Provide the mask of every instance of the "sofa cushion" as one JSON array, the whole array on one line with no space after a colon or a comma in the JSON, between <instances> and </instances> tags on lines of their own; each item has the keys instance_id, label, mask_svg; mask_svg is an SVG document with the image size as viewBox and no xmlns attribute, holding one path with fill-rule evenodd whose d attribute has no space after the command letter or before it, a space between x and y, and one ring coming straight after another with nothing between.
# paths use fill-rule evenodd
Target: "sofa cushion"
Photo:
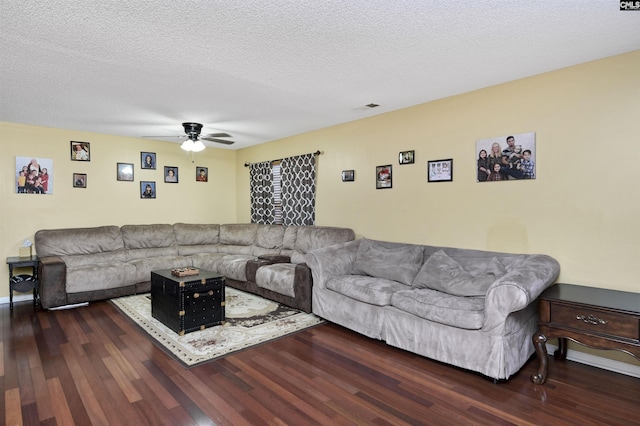
<instances>
[{"instance_id":1,"label":"sofa cushion","mask_svg":"<svg viewBox=\"0 0 640 426\"><path fill-rule=\"evenodd\" d=\"M220 225L220 231L219 242L226 245L245 246L251 246L256 241L256 237L259 225L255 223L248 224L226 224Z\"/></svg>"},{"instance_id":2,"label":"sofa cushion","mask_svg":"<svg viewBox=\"0 0 640 426\"><path fill-rule=\"evenodd\" d=\"M294 285L296 265L289 263L277 263L275 264L262 266L257 269L255 277L255 282L258 287L266 289L291 297L295 297Z\"/></svg>"},{"instance_id":3,"label":"sofa cushion","mask_svg":"<svg viewBox=\"0 0 640 426\"><path fill-rule=\"evenodd\" d=\"M35 233L35 243L38 256L42 257L53 256L70 256L103 253L112 253L121 261L125 261L123 240L119 227L115 226L100 226L102 227L63 229L40 230Z\"/></svg>"},{"instance_id":4,"label":"sofa cushion","mask_svg":"<svg viewBox=\"0 0 640 426\"><path fill-rule=\"evenodd\" d=\"M178 252L174 233L172 225L162 224L154 224L150 225L122 225L121 231L126 251L127 260L142 259L159 256L177 256ZM144 281L149 281L149 277Z\"/></svg>"},{"instance_id":5,"label":"sofa cushion","mask_svg":"<svg viewBox=\"0 0 640 426\"><path fill-rule=\"evenodd\" d=\"M396 281L360 275L344 275L331 278L326 284L327 288L350 298L373 305L380 306L385 306L390 304L392 295L399 290L408 288L404 285Z\"/></svg>"},{"instance_id":6,"label":"sofa cushion","mask_svg":"<svg viewBox=\"0 0 640 426\"><path fill-rule=\"evenodd\" d=\"M283 244L283 240L285 232L286 227L279 225L271 225L263 224L265 225L260 225L257 231L257 237L255 243L256 246L267 249L278 249L282 248Z\"/></svg>"},{"instance_id":7,"label":"sofa cushion","mask_svg":"<svg viewBox=\"0 0 640 426\"><path fill-rule=\"evenodd\" d=\"M439 250L431 255L423 265L415 279L412 285L415 288L428 288L459 296L484 296L492 283L497 279L506 274L506 270L497 257L487 258L483 268L477 268L473 270L474 274L466 270L454 259L448 255L443 250Z\"/></svg>"},{"instance_id":8,"label":"sofa cushion","mask_svg":"<svg viewBox=\"0 0 640 426\"><path fill-rule=\"evenodd\" d=\"M65 291L68 293L77 293L111 289L135 284L137 282L136 277L136 267L130 263L113 261L105 263L93 263L95 264L67 268L66 275ZM150 278L151 277L147 277L147 282Z\"/></svg>"},{"instance_id":9,"label":"sofa cushion","mask_svg":"<svg viewBox=\"0 0 640 426\"><path fill-rule=\"evenodd\" d=\"M363 239L360 244L358 249L352 271L352 274L359 275L365 274L373 277L397 281L407 285L411 285L419 271L422 264L423 256L423 247L418 245L390 243L371 240L367 239Z\"/></svg>"},{"instance_id":10,"label":"sofa cushion","mask_svg":"<svg viewBox=\"0 0 640 426\"><path fill-rule=\"evenodd\" d=\"M178 246L178 253L181 255L190 255L200 253L214 253L218 251L219 233L219 225L215 224L193 224L177 223L173 225L176 242Z\"/></svg>"},{"instance_id":11,"label":"sofa cushion","mask_svg":"<svg viewBox=\"0 0 640 426\"><path fill-rule=\"evenodd\" d=\"M215 262L214 271L228 278L238 281L246 281L246 265L249 260L255 260L256 257L248 255L243 255L240 254L236 255L229 255L221 257Z\"/></svg>"},{"instance_id":12,"label":"sofa cushion","mask_svg":"<svg viewBox=\"0 0 640 426\"><path fill-rule=\"evenodd\" d=\"M391 301L391 305L401 310L425 319L431 321L460 328L475 330L482 327L484 319L484 297L466 297L456 296L434 290L426 289L412 289L410 290L402 290L393 294Z\"/></svg>"}]
</instances>

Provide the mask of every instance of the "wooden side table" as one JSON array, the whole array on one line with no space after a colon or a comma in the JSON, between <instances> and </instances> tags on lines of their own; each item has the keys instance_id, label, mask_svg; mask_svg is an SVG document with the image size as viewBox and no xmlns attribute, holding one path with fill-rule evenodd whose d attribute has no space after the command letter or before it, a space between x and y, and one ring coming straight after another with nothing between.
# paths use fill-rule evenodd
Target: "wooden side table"
<instances>
[{"instance_id":1,"label":"wooden side table","mask_svg":"<svg viewBox=\"0 0 640 426\"><path fill-rule=\"evenodd\" d=\"M542 384L546 381L548 366L546 343L547 339L558 338L559 348L553 353L556 360L566 360L567 350L567 339L586 346L598 349L611 349L623 351L640 360L640 293L625 292L567 284L557 284L544 291L539 300L540 312L539 328L532 338L540 364L537 374L531 376L531 380L537 384Z\"/></svg>"},{"instance_id":2,"label":"wooden side table","mask_svg":"<svg viewBox=\"0 0 640 426\"><path fill-rule=\"evenodd\" d=\"M13 310L13 292L15 291L22 292L33 291L34 306L39 304L38 268L39 260L38 256L32 256L28 257L7 257L6 262L9 268L10 294L10 310ZM22 267L32 267L32 272L31 279L25 280L19 280L20 276L15 276L13 272L15 268L19 268Z\"/></svg>"}]
</instances>

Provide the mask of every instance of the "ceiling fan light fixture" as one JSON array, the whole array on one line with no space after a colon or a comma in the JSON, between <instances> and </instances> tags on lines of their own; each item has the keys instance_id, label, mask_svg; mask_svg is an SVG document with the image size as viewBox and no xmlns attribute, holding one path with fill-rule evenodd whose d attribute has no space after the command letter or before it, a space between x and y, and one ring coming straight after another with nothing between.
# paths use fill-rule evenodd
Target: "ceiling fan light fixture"
<instances>
[{"instance_id":1,"label":"ceiling fan light fixture","mask_svg":"<svg viewBox=\"0 0 640 426\"><path fill-rule=\"evenodd\" d=\"M182 143L180 147L184 150L187 151L194 151L195 144L194 143L191 139L187 139Z\"/></svg>"},{"instance_id":2,"label":"ceiling fan light fixture","mask_svg":"<svg viewBox=\"0 0 640 426\"><path fill-rule=\"evenodd\" d=\"M199 152L205 149L205 146L202 141L198 140L196 140L193 144L192 151L197 152Z\"/></svg>"}]
</instances>

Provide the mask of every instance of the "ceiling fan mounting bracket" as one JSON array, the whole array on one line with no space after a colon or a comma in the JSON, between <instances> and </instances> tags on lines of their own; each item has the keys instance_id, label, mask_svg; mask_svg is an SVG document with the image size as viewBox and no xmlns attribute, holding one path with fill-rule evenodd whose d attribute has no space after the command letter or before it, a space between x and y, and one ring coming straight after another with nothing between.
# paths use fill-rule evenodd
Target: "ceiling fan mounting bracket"
<instances>
[{"instance_id":1,"label":"ceiling fan mounting bracket","mask_svg":"<svg viewBox=\"0 0 640 426\"><path fill-rule=\"evenodd\" d=\"M203 125L199 123L191 122L184 122L182 124L184 128L185 132L191 140L197 140L199 135L200 135Z\"/></svg>"}]
</instances>

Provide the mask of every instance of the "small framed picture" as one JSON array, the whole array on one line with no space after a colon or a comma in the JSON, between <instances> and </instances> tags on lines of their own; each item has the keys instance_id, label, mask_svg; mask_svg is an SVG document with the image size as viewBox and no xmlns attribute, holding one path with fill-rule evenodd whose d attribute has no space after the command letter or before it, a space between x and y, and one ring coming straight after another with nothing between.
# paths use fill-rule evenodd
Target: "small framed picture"
<instances>
[{"instance_id":1,"label":"small framed picture","mask_svg":"<svg viewBox=\"0 0 640 426\"><path fill-rule=\"evenodd\" d=\"M134 181L134 165L131 163L117 163L117 181Z\"/></svg>"},{"instance_id":2,"label":"small framed picture","mask_svg":"<svg viewBox=\"0 0 640 426\"><path fill-rule=\"evenodd\" d=\"M197 166L196 169L196 181L201 182L208 182L208 169L207 167Z\"/></svg>"},{"instance_id":3,"label":"small framed picture","mask_svg":"<svg viewBox=\"0 0 640 426\"><path fill-rule=\"evenodd\" d=\"M415 152L416 151L413 150L409 151L404 151L399 153L399 164L414 164L415 160Z\"/></svg>"},{"instance_id":4,"label":"small framed picture","mask_svg":"<svg viewBox=\"0 0 640 426\"><path fill-rule=\"evenodd\" d=\"M354 170L343 170L342 173L342 181L345 182L353 182L355 177L355 173Z\"/></svg>"},{"instance_id":5,"label":"small framed picture","mask_svg":"<svg viewBox=\"0 0 640 426\"><path fill-rule=\"evenodd\" d=\"M452 166L453 160L451 159L428 161L428 182L448 182L452 181L452 177L453 173Z\"/></svg>"},{"instance_id":6,"label":"small framed picture","mask_svg":"<svg viewBox=\"0 0 640 426\"><path fill-rule=\"evenodd\" d=\"M148 152L141 152L141 167L142 169L146 169L155 170L156 168L156 153Z\"/></svg>"},{"instance_id":7,"label":"small framed picture","mask_svg":"<svg viewBox=\"0 0 640 426\"><path fill-rule=\"evenodd\" d=\"M385 189L392 188L392 165L385 165L381 166L376 166L376 189Z\"/></svg>"},{"instance_id":8,"label":"small framed picture","mask_svg":"<svg viewBox=\"0 0 640 426\"><path fill-rule=\"evenodd\" d=\"M90 161L90 143L86 142L72 141L70 142L71 150L71 160L76 161Z\"/></svg>"},{"instance_id":9,"label":"small framed picture","mask_svg":"<svg viewBox=\"0 0 640 426\"><path fill-rule=\"evenodd\" d=\"M75 173L73 173L73 187L76 188L86 188L87 186L87 174Z\"/></svg>"},{"instance_id":10,"label":"small framed picture","mask_svg":"<svg viewBox=\"0 0 640 426\"><path fill-rule=\"evenodd\" d=\"M164 166L164 182L167 183L178 183L178 167L172 166Z\"/></svg>"},{"instance_id":11,"label":"small framed picture","mask_svg":"<svg viewBox=\"0 0 640 426\"><path fill-rule=\"evenodd\" d=\"M155 199L156 197L156 182L154 181L141 181L140 184L140 194L141 198L146 199Z\"/></svg>"}]
</instances>

